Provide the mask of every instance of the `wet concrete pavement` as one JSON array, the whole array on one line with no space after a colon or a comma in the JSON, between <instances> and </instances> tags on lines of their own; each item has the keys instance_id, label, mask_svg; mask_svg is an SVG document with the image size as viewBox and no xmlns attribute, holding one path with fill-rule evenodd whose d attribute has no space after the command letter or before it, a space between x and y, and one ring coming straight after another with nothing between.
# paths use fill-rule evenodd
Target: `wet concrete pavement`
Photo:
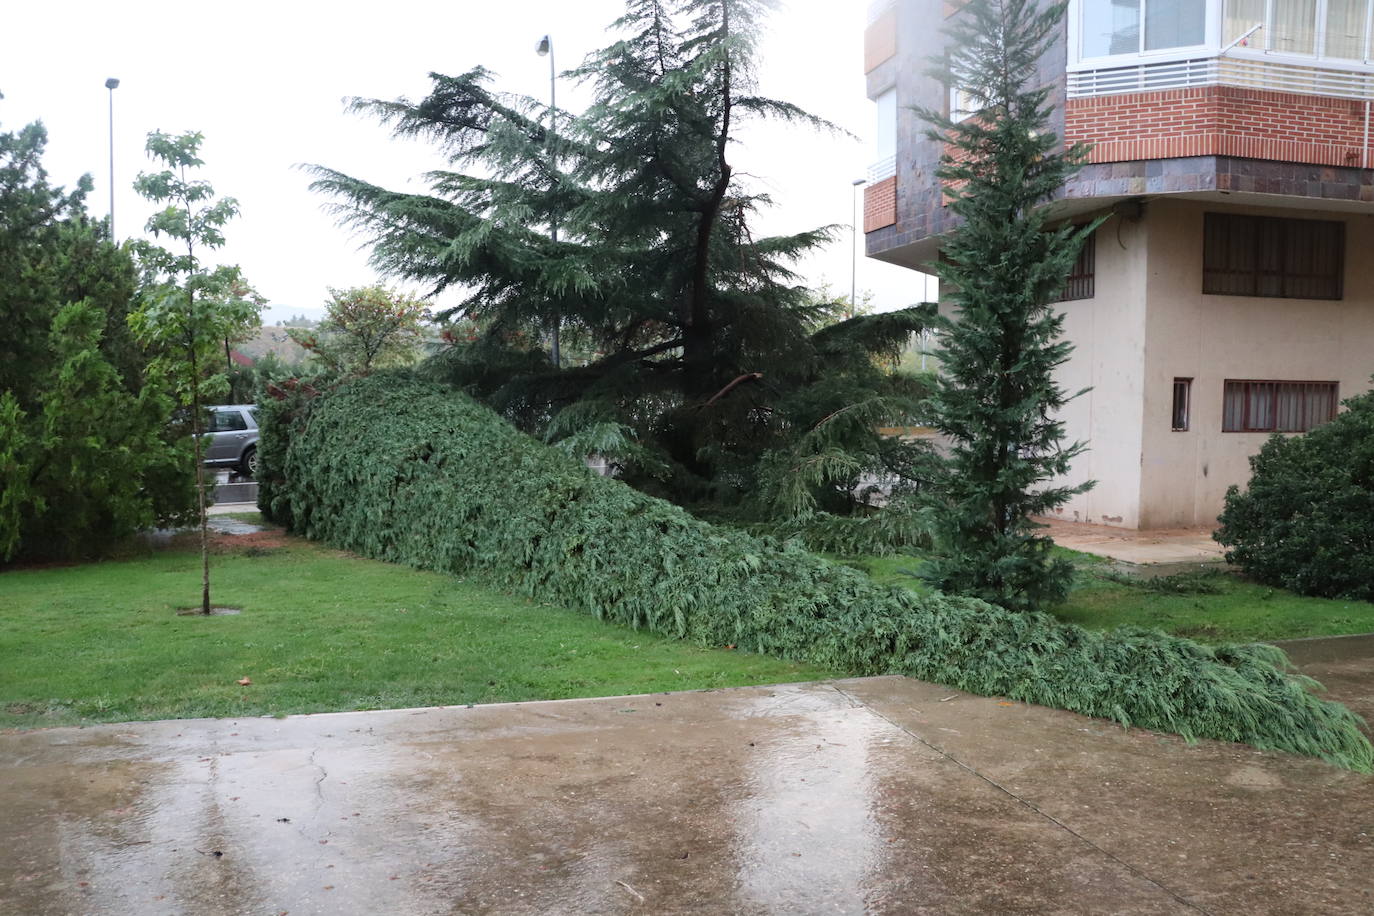
<instances>
[{"instance_id":1,"label":"wet concrete pavement","mask_svg":"<svg viewBox=\"0 0 1374 916\"><path fill-rule=\"evenodd\" d=\"M1045 532L1058 546L1104 557L1136 566L1164 565L1171 567L1171 573L1201 566L1225 567L1225 548L1212 539L1212 527L1140 530L1068 521L1056 518L1037 518L1045 527Z\"/></svg>"},{"instance_id":2,"label":"wet concrete pavement","mask_svg":"<svg viewBox=\"0 0 1374 916\"><path fill-rule=\"evenodd\" d=\"M1178 739L896 677L638 697L242 720L184 720L0 735L0 911L19 914L102 914L777 913L1374 913L1374 780L1308 760L1217 743L1189 746ZM1312 670L1365 714L1374 713L1374 662L1346 657L1314 663Z\"/></svg>"}]
</instances>

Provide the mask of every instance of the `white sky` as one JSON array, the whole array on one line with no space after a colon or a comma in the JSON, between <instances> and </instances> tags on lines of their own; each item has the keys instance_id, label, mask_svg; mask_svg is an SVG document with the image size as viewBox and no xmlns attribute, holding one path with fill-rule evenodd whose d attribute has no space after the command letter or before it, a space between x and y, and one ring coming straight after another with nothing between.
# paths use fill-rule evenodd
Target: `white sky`
<instances>
[{"instance_id":1,"label":"white sky","mask_svg":"<svg viewBox=\"0 0 1374 916\"><path fill-rule=\"evenodd\" d=\"M13 130L41 118L51 135L44 162L54 182L69 186L88 171L96 185L87 207L100 217L109 209L109 94L103 83L111 75L122 81L113 94L116 235L140 234L151 209L130 187L137 171L153 169L142 150L148 130L204 132L201 175L222 195L236 197L243 214L226 228L228 242L215 260L241 265L247 278L273 305L264 320L277 321L297 312L318 315L329 288L374 283L364 241L336 226L297 163L320 163L392 189L422 191L419 173L441 164L426 145L393 140L380 124L342 111L345 96L423 98L431 71L455 74L481 64L496 73L496 88L547 98L549 61L533 51L541 35L552 34L559 71L573 67L589 52L610 42L605 29L623 10L620 0L533 0L359 3L243 0L234 4L140 0L125 3L49 0L10 4L0 39L0 129ZM863 176L873 153L874 107L865 97L861 50L867 0L786 0L769 20L760 55L760 90L839 124L859 138L833 137L779 124L747 128L731 158L736 169L755 177L778 205L755 225L761 235L851 222L852 180ZM863 257L860 232L857 283L882 311L923 299L923 275ZM799 266L808 281L848 292L851 249L847 230L837 242ZM580 110L588 96L567 80L559 80L559 108Z\"/></svg>"}]
</instances>

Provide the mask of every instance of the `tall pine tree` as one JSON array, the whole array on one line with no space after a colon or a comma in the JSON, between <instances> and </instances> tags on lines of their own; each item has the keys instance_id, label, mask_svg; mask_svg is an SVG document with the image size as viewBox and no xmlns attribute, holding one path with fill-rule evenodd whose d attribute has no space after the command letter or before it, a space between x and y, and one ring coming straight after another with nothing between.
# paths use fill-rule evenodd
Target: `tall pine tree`
<instances>
[{"instance_id":1,"label":"tall pine tree","mask_svg":"<svg viewBox=\"0 0 1374 916\"><path fill-rule=\"evenodd\" d=\"M613 29L621 37L568 75L593 87L594 101L584 113L553 112L531 99L495 92L482 68L454 77L433 74L433 92L421 102L356 100L353 109L379 117L400 135L432 138L452 161L454 170L432 173L430 194L399 194L326 168L315 168L315 188L335 196L342 220L372 237L374 264L393 276L424 283L435 291L457 286L470 292L454 313L473 319L483 333L471 343L460 339L437 360L435 369L531 432L565 442L569 450L612 453L628 481L679 501L728 500L753 492L760 455L786 446L814 418L789 416L782 405L789 394L820 379L827 357L811 336L820 309L791 269L797 258L830 239L829 227L772 237L754 236L749 221L769 199L743 184L731 160L741 122L771 117L829 130L831 126L794 106L756 94L754 70L757 32L766 0L630 0ZM923 314L912 310L848 336L885 351L924 325ZM556 322L563 328L564 366L519 341L537 340Z\"/></svg>"},{"instance_id":2,"label":"tall pine tree","mask_svg":"<svg viewBox=\"0 0 1374 916\"><path fill-rule=\"evenodd\" d=\"M932 139L949 144L937 173L962 224L946 237L939 271L952 316L942 322L941 380L933 401L936 428L952 441L933 502L937 554L925 574L941 591L979 597L1012 609L1033 609L1064 598L1070 585L1071 565L1051 555L1052 544L1034 520L1092 485L1055 485L1085 445L1065 443L1064 425L1056 415L1072 397L1055 382L1054 371L1068 359L1073 346L1062 339L1063 317L1053 306L1084 240L1097 226L1051 226L1044 205L1079 167L1086 149L1077 145L1065 151L1050 127L1049 87L1038 84L1037 64L1061 28L1066 4L1053 3L1041 10L1036 0L970 0L946 31L947 48L938 73L949 86L958 88L970 109L958 123L936 112L924 111Z\"/></svg>"}]
</instances>

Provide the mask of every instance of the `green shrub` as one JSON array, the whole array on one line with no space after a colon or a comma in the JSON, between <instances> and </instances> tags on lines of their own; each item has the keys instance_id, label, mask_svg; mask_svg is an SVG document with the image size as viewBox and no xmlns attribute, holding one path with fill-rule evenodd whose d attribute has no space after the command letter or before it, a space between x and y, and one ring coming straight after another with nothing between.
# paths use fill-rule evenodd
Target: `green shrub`
<instances>
[{"instance_id":1,"label":"green shrub","mask_svg":"<svg viewBox=\"0 0 1374 916\"><path fill-rule=\"evenodd\" d=\"M1346 410L1328 423L1298 438L1274 435L1250 461L1252 476L1245 493L1233 485L1228 491L1216 539L1229 548L1226 559L1241 566L1254 579L1306 595L1374 601L1374 391L1345 401Z\"/></svg>"},{"instance_id":2,"label":"green shrub","mask_svg":"<svg viewBox=\"0 0 1374 916\"><path fill-rule=\"evenodd\" d=\"M1210 647L1151 631L1122 629L1106 635L1060 624L1043 614L1011 613L973 599L926 596L879 585L858 571L820 559L792 541L780 544L696 520L683 510L607 479L529 438L461 394L397 375L355 380L312 400L294 393L264 410L260 507L268 517L295 531L374 558L483 577L532 596L609 619L709 645L723 645L826 665L858 675L901 673L980 694L1011 697L1150 728L1312 755L1352 769L1370 770L1371 748L1352 712L1310 694L1311 680L1283 673L1285 658L1277 648L1261 646Z\"/></svg>"}]
</instances>

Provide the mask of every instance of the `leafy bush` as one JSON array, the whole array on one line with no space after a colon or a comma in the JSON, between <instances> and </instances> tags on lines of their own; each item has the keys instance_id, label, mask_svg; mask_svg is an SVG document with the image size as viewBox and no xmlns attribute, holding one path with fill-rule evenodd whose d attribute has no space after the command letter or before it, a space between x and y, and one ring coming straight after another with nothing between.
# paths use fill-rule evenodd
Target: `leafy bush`
<instances>
[{"instance_id":1,"label":"leafy bush","mask_svg":"<svg viewBox=\"0 0 1374 916\"><path fill-rule=\"evenodd\" d=\"M401 376L375 374L310 400L302 384L265 406L260 505L266 516L298 533L377 558L470 575L610 620L711 645L725 645L825 665L857 675L902 673L980 694L1005 696L1151 728L1313 755L1352 769L1370 770L1372 750L1352 712L1310 694L1311 680L1283 673L1285 658L1277 648L1262 646L1207 647L1152 631L1124 629L1105 635L1058 623L1044 614L1008 612L974 599L926 596L879 585L856 570L825 561L793 542L775 543L697 520L679 508L592 473L579 463L525 436L464 395Z\"/></svg>"},{"instance_id":2,"label":"leafy bush","mask_svg":"<svg viewBox=\"0 0 1374 916\"><path fill-rule=\"evenodd\" d=\"M1374 601L1374 391L1345 401L1346 410L1328 423L1300 437L1273 436L1250 462L1253 475L1245 492L1233 485L1228 491L1216 539L1229 548L1226 558L1260 581L1308 595Z\"/></svg>"}]
</instances>

